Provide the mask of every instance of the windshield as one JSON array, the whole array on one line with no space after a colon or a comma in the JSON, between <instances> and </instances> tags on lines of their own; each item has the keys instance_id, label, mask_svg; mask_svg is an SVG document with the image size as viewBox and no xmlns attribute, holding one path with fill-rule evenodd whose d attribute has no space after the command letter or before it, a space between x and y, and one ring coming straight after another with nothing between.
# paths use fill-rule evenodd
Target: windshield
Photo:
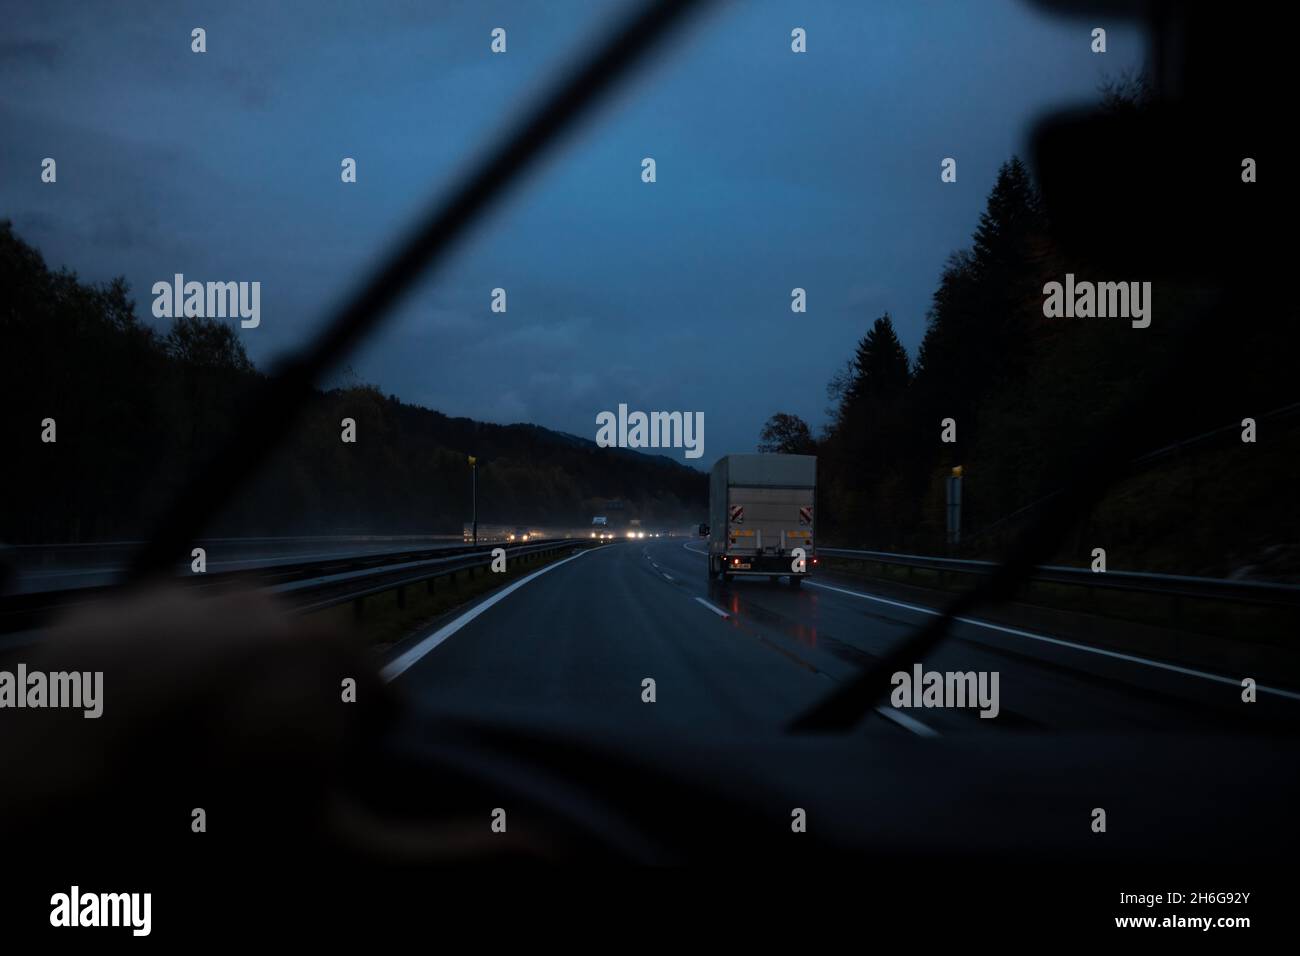
<instances>
[{"instance_id":1,"label":"windshield","mask_svg":"<svg viewBox=\"0 0 1300 956\"><path fill-rule=\"evenodd\" d=\"M1179 33L1115 4L1087 21L1068 4L658 4L439 6L225 6L193 24L54 3L27 14L3 56L7 174L0 186L0 374L6 405L0 706L113 715L115 694L151 694L142 670L115 689L113 666L171 656L199 696L204 669L181 661L188 647L243 631L242 655L263 653L255 627L317 635L341 656L318 665L334 702L363 709L370 691L426 720L552 725L559 737L597 747L613 732L724 754L758 741L837 735L915 784L932 764L923 745L1044 747L1080 734L1129 741L1168 734L1290 739L1300 702L1294 630L1300 595L1300 520L1289 467L1300 450L1293 335L1261 283L1252 116L1206 66L1204 23L1188 13ZM211 629L116 654L108 635L205 620ZM1084 835L1106 833L1106 801L1080 792ZM31 696L46 660L84 676ZM43 657L64 625L91 651ZM755 775L785 781L803 757L776 757ZM120 625L116 603L166 596ZM234 592L253 604L205 612ZM1204 129L1221 130L1223 147L1201 148Z\"/></svg>"}]
</instances>

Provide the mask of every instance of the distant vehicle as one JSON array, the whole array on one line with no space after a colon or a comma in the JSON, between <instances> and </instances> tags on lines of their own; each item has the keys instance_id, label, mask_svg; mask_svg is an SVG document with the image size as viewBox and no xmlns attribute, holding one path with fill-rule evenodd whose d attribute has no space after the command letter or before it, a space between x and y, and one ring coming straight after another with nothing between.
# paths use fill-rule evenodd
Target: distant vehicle
<instances>
[{"instance_id":1,"label":"distant vehicle","mask_svg":"<svg viewBox=\"0 0 1300 956\"><path fill-rule=\"evenodd\" d=\"M698 535L701 537L708 537L710 533L710 526L705 523L700 523L698 526Z\"/></svg>"},{"instance_id":2,"label":"distant vehicle","mask_svg":"<svg viewBox=\"0 0 1300 956\"><path fill-rule=\"evenodd\" d=\"M747 454L722 457L712 468L710 487L710 522L707 530L718 529L718 534L710 536L708 548L709 579L721 576L725 582L738 575L778 577L788 576L792 586L798 587L816 563L814 529L816 482L816 456L772 454ZM796 549L801 549L803 560L800 564Z\"/></svg>"},{"instance_id":3,"label":"distant vehicle","mask_svg":"<svg viewBox=\"0 0 1300 956\"><path fill-rule=\"evenodd\" d=\"M607 516L599 515L592 518L592 529L590 537L600 540L612 540L614 536L610 528Z\"/></svg>"}]
</instances>

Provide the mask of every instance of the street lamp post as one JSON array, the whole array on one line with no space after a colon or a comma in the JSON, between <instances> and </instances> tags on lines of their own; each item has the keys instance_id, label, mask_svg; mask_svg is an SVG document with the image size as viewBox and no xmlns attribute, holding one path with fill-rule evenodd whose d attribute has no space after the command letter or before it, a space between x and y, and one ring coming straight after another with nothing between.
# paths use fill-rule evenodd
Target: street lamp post
<instances>
[{"instance_id":1,"label":"street lamp post","mask_svg":"<svg viewBox=\"0 0 1300 956\"><path fill-rule=\"evenodd\" d=\"M472 517L472 545L477 546L477 498L476 494L477 474L477 460L475 456L468 456L468 461L471 467L472 473L472 504L473 508Z\"/></svg>"}]
</instances>

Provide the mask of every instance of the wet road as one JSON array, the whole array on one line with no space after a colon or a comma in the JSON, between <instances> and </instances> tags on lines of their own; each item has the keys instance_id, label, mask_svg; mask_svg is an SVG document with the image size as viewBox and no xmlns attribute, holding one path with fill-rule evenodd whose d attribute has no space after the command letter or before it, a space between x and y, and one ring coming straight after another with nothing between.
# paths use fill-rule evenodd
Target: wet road
<instances>
[{"instance_id":1,"label":"wet road","mask_svg":"<svg viewBox=\"0 0 1300 956\"><path fill-rule=\"evenodd\" d=\"M600 725L728 732L778 728L913 630L933 611L873 592L863 583L820 574L797 589L765 579L741 579L726 585L707 581L702 541L677 539L617 543L558 563L506 594L454 615L396 649L386 675L407 693L471 712L486 706L535 714L558 713ZM1265 675L1252 675L1261 685L1258 704L1241 702L1241 676L1181 668L1163 661L1091 648L1054 635L970 619L954 626L948 639L922 664L925 670L998 673L998 714L984 719L977 708L892 708L887 702L862 724L863 733L929 736L1037 731L1108 733L1249 731L1293 722L1300 709L1300 694L1272 688ZM655 705L642 701L644 680L654 680Z\"/></svg>"}]
</instances>

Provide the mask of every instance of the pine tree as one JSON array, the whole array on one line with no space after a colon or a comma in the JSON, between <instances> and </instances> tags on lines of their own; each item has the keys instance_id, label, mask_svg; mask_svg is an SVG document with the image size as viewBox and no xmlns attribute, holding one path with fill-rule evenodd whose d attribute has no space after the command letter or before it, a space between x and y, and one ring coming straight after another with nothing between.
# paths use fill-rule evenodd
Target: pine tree
<instances>
[{"instance_id":1,"label":"pine tree","mask_svg":"<svg viewBox=\"0 0 1300 956\"><path fill-rule=\"evenodd\" d=\"M1000 168L998 177L973 237L973 263L983 279L1001 279L1020 270L1028 257L1032 237L1043 230L1040 202L1027 168L1019 158L1013 157Z\"/></svg>"},{"instance_id":2,"label":"pine tree","mask_svg":"<svg viewBox=\"0 0 1300 956\"><path fill-rule=\"evenodd\" d=\"M872 327L859 343L853 361L854 378L849 385L847 397L851 403L875 399L894 399L905 390L911 379L907 354L896 334L890 315L886 313L876 320Z\"/></svg>"},{"instance_id":3,"label":"pine tree","mask_svg":"<svg viewBox=\"0 0 1300 956\"><path fill-rule=\"evenodd\" d=\"M941 405L944 415L971 414L983 398L997 389L1002 382L1023 378L1036 329L1041 325L1041 285L1045 226L1039 198L1026 166L1016 157L1003 164L972 238L972 248L949 257L933 300L928 327L918 355L917 381L921 384L929 414Z\"/></svg>"}]
</instances>

